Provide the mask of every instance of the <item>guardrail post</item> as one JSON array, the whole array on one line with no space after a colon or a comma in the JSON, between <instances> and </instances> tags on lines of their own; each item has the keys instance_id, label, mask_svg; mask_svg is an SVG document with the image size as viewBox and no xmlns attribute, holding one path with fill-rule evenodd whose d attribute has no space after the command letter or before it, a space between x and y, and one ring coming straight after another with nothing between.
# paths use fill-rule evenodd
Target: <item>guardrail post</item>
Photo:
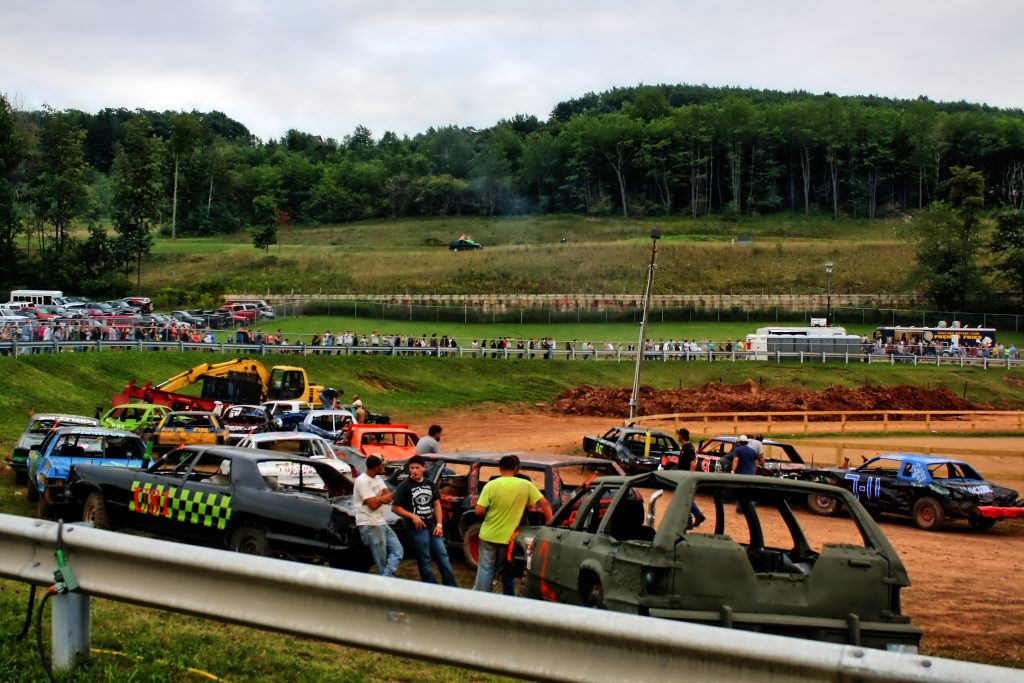
<instances>
[{"instance_id":1,"label":"guardrail post","mask_svg":"<svg viewBox=\"0 0 1024 683\"><path fill-rule=\"evenodd\" d=\"M841 432L846 432L847 413L843 412L842 414L841 412Z\"/></svg>"},{"instance_id":2,"label":"guardrail post","mask_svg":"<svg viewBox=\"0 0 1024 683\"><path fill-rule=\"evenodd\" d=\"M77 591L54 595L51 599L52 605L52 622L51 626L52 642L52 650L51 661L54 672L69 670L87 661L89 656L91 635L90 620L90 597Z\"/></svg>"},{"instance_id":3,"label":"guardrail post","mask_svg":"<svg viewBox=\"0 0 1024 683\"><path fill-rule=\"evenodd\" d=\"M809 415L805 412L803 416L803 433L806 434L808 433L809 419Z\"/></svg>"},{"instance_id":4,"label":"guardrail post","mask_svg":"<svg viewBox=\"0 0 1024 683\"><path fill-rule=\"evenodd\" d=\"M889 412L887 411L883 411L883 420L884 426L883 431L887 432L888 430L889 418Z\"/></svg>"}]
</instances>

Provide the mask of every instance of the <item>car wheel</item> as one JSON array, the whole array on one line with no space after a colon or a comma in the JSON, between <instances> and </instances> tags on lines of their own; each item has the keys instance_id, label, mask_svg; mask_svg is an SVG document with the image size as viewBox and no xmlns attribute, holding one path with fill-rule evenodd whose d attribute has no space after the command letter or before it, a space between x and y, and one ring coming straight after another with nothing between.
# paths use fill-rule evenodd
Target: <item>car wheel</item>
<instances>
[{"instance_id":1,"label":"car wheel","mask_svg":"<svg viewBox=\"0 0 1024 683\"><path fill-rule=\"evenodd\" d=\"M468 526L463 533L463 543L462 541L463 552L466 562L475 569L479 563L479 546L480 542L479 535L482 523L477 522Z\"/></svg>"},{"instance_id":2,"label":"car wheel","mask_svg":"<svg viewBox=\"0 0 1024 683\"><path fill-rule=\"evenodd\" d=\"M997 520L989 518L982 517L978 515L972 515L968 520L970 525L973 529L983 531L990 530L995 524Z\"/></svg>"},{"instance_id":3,"label":"car wheel","mask_svg":"<svg viewBox=\"0 0 1024 683\"><path fill-rule=\"evenodd\" d=\"M88 495L83 506L82 515L82 521L91 523L94 528L106 530L112 529L109 519L104 500L99 492L94 491Z\"/></svg>"},{"instance_id":4,"label":"car wheel","mask_svg":"<svg viewBox=\"0 0 1024 683\"><path fill-rule=\"evenodd\" d=\"M936 499L929 497L924 497L915 502L912 513L914 521L917 527L923 530L932 531L937 530L942 526L945 517L944 512L940 504Z\"/></svg>"},{"instance_id":5,"label":"car wheel","mask_svg":"<svg viewBox=\"0 0 1024 683\"><path fill-rule=\"evenodd\" d=\"M37 502L39 497L39 492L35 485L36 483L34 480L28 479L26 481L26 497L29 502Z\"/></svg>"},{"instance_id":6,"label":"car wheel","mask_svg":"<svg viewBox=\"0 0 1024 683\"><path fill-rule=\"evenodd\" d=\"M808 508L814 513L825 516L835 516L839 510L839 500L834 496L826 494L813 493L808 495L807 500Z\"/></svg>"},{"instance_id":7,"label":"car wheel","mask_svg":"<svg viewBox=\"0 0 1024 683\"><path fill-rule=\"evenodd\" d=\"M270 552L269 543L267 539L265 530L253 527L243 526L234 532L231 538L230 546L231 550L244 554L248 554L262 556L269 556Z\"/></svg>"},{"instance_id":8,"label":"car wheel","mask_svg":"<svg viewBox=\"0 0 1024 683\"><path fill-rule=\"evenodd\" d=\"M603 586L599 579L595 579L585 587L582 596L582 600L583 606L596 609L606 609L604 597Z\"/></svg>"}]
</instances>

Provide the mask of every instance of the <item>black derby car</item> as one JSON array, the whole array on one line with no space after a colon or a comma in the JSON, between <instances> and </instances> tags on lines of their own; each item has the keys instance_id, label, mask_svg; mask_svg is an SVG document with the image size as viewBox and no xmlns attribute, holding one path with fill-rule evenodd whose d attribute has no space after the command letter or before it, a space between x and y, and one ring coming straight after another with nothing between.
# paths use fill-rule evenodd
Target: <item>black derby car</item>
<instances>
[{"instance_id":1,"label":"black derby car","mask_svg":"<svg viewBox=\"0 0 1024 683\"><path fill-rule=\"evenodd\" d=\"M807 469L800 473L800 478L834 485L852 492L862 505L872 513L890 513L912 517L916 525L923 530L938 530L948 518L966 518L972 527L981 530L990 529L999 519L1024 517L1024 501L1019 500L1017 491L988 482L968 463L949 458L911 453L887 453L868 460L856 468ZM836 515L841 509L836 498L810 496L807 503L812 511L825 515Z\"/></svg>"},{"instance_id":2,"label":"black derby car","mask_svg":"<svg viewBox=\"0 0 1024 683\"><path fill-rule=\"evenodd\" d=\"M321 562L337 567L365 571L372 565L372 559L355 526L351 481L325 462L288 454L222 446L186 446L170 452L146 469L77 466L68 481L68 493L82 505L82 518L100 528L125 528L142 530L166 538L220 547L245 553ZM391 525L400 526L402 521L392 514Z\"/></svg>"}]
</instances>

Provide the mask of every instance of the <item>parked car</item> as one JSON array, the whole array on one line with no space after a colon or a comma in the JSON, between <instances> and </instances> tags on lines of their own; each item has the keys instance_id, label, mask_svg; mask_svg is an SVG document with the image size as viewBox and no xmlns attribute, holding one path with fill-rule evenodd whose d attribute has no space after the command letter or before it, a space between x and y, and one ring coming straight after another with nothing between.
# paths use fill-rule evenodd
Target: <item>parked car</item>
<instances>
[{"instance_id":1,"label":"parked car","mask_svg":"<svg viewBox=\"0 0 1024 683\"><path fill-rule=\"evenodd\" d=\"M245 436L236 445L241 448L249 448L304 456L326 462L343 474L352 475L353 468L349 461L351 455L347 447L338 446L323 438L314 434L302 432L264 432Z\"/></svg>"},{"instance_id":2,"label":"parked car","mask_svg":"<svg viewBox=\"0 0 1024 683\"><path fill-rule=\"evenodd\" d=\"M533 598L710 625L891 650L916 652L922 632L901 611L900 590L910 585L906 569L877 524L849 492L809 482L749 475L728 476L675 470L595 480L589 488L579 489L546 526L522 527L513 550L513 568L523 570L523 594ZM814 495L833 496L851 511L849 520L823 531L804 522L811 513L790 507L788 499ZM709 523L695 527L691 504L698 502Z\"/></svg>"},{"instance_id":3,"label":"parked car","mask_svg":"<svg viewBox=\"0 0 1024 683\"><path fill-rule=\"evenodd\" d=\"M350 424L345 426L342 433L339 437L338 441L356 450L365 457L372 455L377 455L386 461L399 460L404 460L414 455L419 436L404 424L385 425L373 424Z\"/></svg>"},{"instance_id":4,"label":"parked car","mask_svg":"<svg viewBox=\"0 0 1024 683\"><path fill-rule=\"evenodd\" d=\"M757 474L772 476L795 476L808 467L793 445L769 439L761 441L764 450L765 464L763 468L759 466ZM715 436L699 444L697 449L695 469L706 472L722 472L721 459L735 448L738 436Z\"/></svg>"},{"instance_id":5,"label":"parked car","mask_svg":"<svg viewBox=\"0 0 1024 683\"><path fill-rule=\"evenodd\" d=\"M211 412L199 411L178 411L167 413L154 430L152 450L154 454L160 454L182 445L205 444L226 444L230 434L217 415Z\"/></svg>"},{"instance_id":6,"label":"parked car","mask_svg":"<svg viewBox=\"0 0 1024 683\"><path fill-rule=\"evenodd\" d=\"M469 238L462 237L462 238L457 239L450 242L449 247L450 251L477 250L483 250L483 245Z\"/></svg>"},{"instance_id":7,"label":"parked car","mask_svg":"<svg viewBox=\"0 0 1024 683\"><path fill-rule=\"evenodd\" d=\"M475 505L485 484L499 475L498 462L506 453L465 452L422 455L427 462L426 478L438 485L441 499L443 531L445 542L452 545L461 545L465 559L475 567L479 556L479 532L483 519L475 514ZM614 461L574 456L517 453L521 462L520 476L530 479L544 495L554 509L580 489L588 486L595 477L622 474L622 470ZM390 463L388 483L396 488L407 475L404 460ZM533 523L542 522L544 517L535 505L526 514L526 520Z\"/></svg>"},{"instance_id":8,"label":"parked car","mask_svg":"<svg viewBox=\"0 0 1024 683\"><path fill-rule=\"evenodd\" d=\"M27 461L28 476L26 492L29 502L37 502L40 517L48 517L52 512L65 512L65 485L72 467L88 463L98 466L120 468L140 466L144 465L146 446L142 439L136 434L127 431L88 426L59 427L49 432L39 446L30 450Z\"/></svg>"},{"instance_id":9,"label":"parked car","mask_svg":"<svg viewBox=\"0 0 1024 683\"><path fill-rule=\"evenodd\" d=\"M150 298L146 297L130 296L121 300L139 309L141 313L148 314L152 312L152 304Z\"/></svg>"},{"instance_id":10,"label":"parked car","mask_svg":"<svg viewBox=\"0 0 1024 683\"><path fill-rule=\"evenodd\" d=\"M1024 499L1018 499L1018 492L985 480L970 464L952 458L911 453L887 453L871 458L855 469L840 468L808 469L800 474L803 479L825 483L850 491L857 500L873 514L888 513L912 517L917 528L932 531L940 529L947 519L966 518L972 528L988 531L999 519L1024 517ZM842 510L840 499L816 496L808 499L810 510L825 515L834 515Z\"/></svg>"},{"instance_id":11,"label":"parked car","mask_svg":"<svg viewBox=\"0 0 1024 683\"><path fill-rule=\"evenodd\" d=\"M171 410L168 406L163 405L140 403L128 403L115 406L105 413L100 419L100 424L105 427L136 432L146 438L150 437L156 427Z\"/></svg>"},{"instance_id":12,"label":"parked car","mask_svg":"<svg viewBox=\"0 0 1024 683\"><path fill-rule=\"evenodd\" d=\"M226 408L221 416L221 420L229 432L228 443L233 444L251 435L267 431L272 424L270 415L264 407L255 405L236 404Z\"/></svg>"},{"instance_id":13,"label":"parked car","mask_svg":"<svg viewBox=\"0 0 1024 683\"><path fill-rule=\"evenodd\" d=\"M315 409L302 413L285 413L275 417L275 424L279 430L294 430L310 432L333 441L337 440L344 432L345 427L355 421L353 416L350 412L343 410Z\"/></svg>"},{"instance_id":14,"label":"parked car","mask_svg":"<svg viewBox=\"0 0 1024 683\"><path fill-rule=\"evenodd\" d=\"M29 452L40 445L47 434L58 427L79 426L99 426L99 420L85 416L57 413L37 413L30 418L26 427L13 450L12 456L6 459L13 472L16 485L24 485L27 480L27 461Z\"/></svg>"},{"instance_id":15,"label":"parked car","mask_svg":"<svg viewBox=\"0 0 1024 683\"><path fill-rule=\"evenodd\" d=\"M663 455L679 454L679 445L673 436L661 431L629 426L611 428L601 437L585 436L583 440L583 449L585 453L598 457L607 458L618 462L627 473L634 473L653 470L660 466Z\"/></svg>"},{"instance_id":16,"label":"parked car","mask_svg":"<svg viewBox=\"0 0 1024 683\"><path fill-rule=\"evenodd\" d=\"M207 320L188 311L177 310L170 313L171 317L180 322L183 322L197 328L201 328L206 327Z\"/></svg>"},{"instance_id":17,"label":"parked car","mask_svg":"<svg viewBox=\"0 0 1024 683\"><path fill-rule=\"evenodd\" d=\"M333 567L366 571L373 561L355 526L351 480L324 462L300 456L226 446L187 446L172 451L146 469L76 467L67 489L81 507L82 519L100 528L142 530L164 538L225 548L243 553L329 563ZM388 521L400 532L402 522L391 513Z\"/></svg>"}]
</instances>

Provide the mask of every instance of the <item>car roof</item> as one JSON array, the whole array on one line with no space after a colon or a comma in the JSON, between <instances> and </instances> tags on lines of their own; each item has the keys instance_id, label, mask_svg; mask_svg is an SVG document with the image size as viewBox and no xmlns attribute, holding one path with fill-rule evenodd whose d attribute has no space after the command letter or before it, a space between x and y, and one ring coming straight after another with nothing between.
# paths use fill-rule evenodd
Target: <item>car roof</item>
<instances>
[{"instance_id":1,"label":"car roof","mask_svg":"<svg viewBox=\"0 0 1024 683\"><path fill-rule=\"evenodd\" d=\"M879 453L861 465L871 462L878 459L889 459L901 462L921 463L925 465L950 463L970 465L969 463L946 456L936 456L917 453Z\"/></svg>"},{"instance_id":2,"label":"car roof","mask_svg":"<svg viewBox=\"0 0 1024 683\"><path fill-rule=\"evenodd\" d=\"M295 454L287 454L274 451L244 448L234 446L214 445L198 445L196 446L185 446L186 450L202 453L211 452L215 455L254 462L285 459L301 461L319 465L324 461Z\"/></svg>"},{"instance_id":3,"label":"car roof","mask_svg":"<svg viewBox=\"0 0 1024 683\"><path fill-rule=\"evenodd\" d=\"M638 426L616 426L615 428L619 429L621 432L634 433L648 433L673 437L674 439L674 436L668 432L663 430L651 428L646 428Z\"/></svg>"},{"instance_id":4,"label":"car roof","mask_svg":"<svg viewBox=\"0 0 1024 683\"><path fill-rule=\"evenodd\" d=\"M268 432L252 434L248 438L255 442L291 440L307 440L328 441L321 436L308 432L288 431L290 432Z\"/></svg>"},{"instance_id":5,"label":"car roof","mask_svg":"<svg viewBox=\"0 0 1024 683\"><path fill-rule=\"evenodd\" d=\"M632 485L646 478L654 478L680 485L689 481L697 483L705 482L722 486L752 486L762 488L775 488L781 490L795 490L808 493L813 490L824 490L835 496L844 496L851 495L844 489L827 484L781 477L771 477L759 475L734 475L724 476L720 473L678 470L656 470L648 473L630 476L611 476L599 477L592 482L591 487L605 482L618 484L627 483Z\"/></svg>"},{"instance_id":6,"label":"car roof","mask_svg":"<svg viewBox=\"0 0 1024 683\"><path fill-rule=\"evenodd\" d=\"M214 416L214 413L207 411L172 411L174 412L168 413L168 417L177 416Z\"/></svg>"},{"instance_id":7,"label":"car roof","mask_svg":"<svg viewBox=\"0 0 1024 683\"><path fill-rule=\"evenodd\" d=\"M324 415L342 415L350 417L354 417L351 412L346 410L324 409L316 409L308 411L309 415L317 416Z\"/></svg>"},{"instance_id":8,"label":"car roof","mask_svg":"<svg viewBox=\"0 0 1024 683\"><path fill-rule=\"evenodd\" d=\"M160 404L142 403L129 402L129 403L118 404L118 405L112 407L112 409L117 408L129 407L146 409L153 408L164 408L168 407Z\"/></svg>"},{"instance_id":9,"label":"car roof","mask_svg":"<svg viewBox=\"0 0 1024 683\"><path fill-rule=\"evenodd\" d=\"M516 455L520 460L521 464L530 465L570 465L600 463L611 463L611 460L582 456L570 456L559 454L512 452L463 451L459 452L422 454L423 459L434 460L443 460L459 462L484 462L496 464L503 457L507 455Z\"/></svg>"},{"instance_id":10,"label":"car roof","mask_svg":"<svg viewBox=\"0 0 1024 683\"><path fill-rule=\"evenodd\" d=\"M49 413L37 413L30 418L30 422L45 420L75 420L88 421L88 424L98 424L98 419L75 414Z\"/></svg>"},{"instance_id":11,"label":"car roof","mask_svg":"<svg viewBox=\"0 0 1024 683\"><path fill-rule=\"evenodd\" d=\"M738 438L737 436L730 436L725 435L721 436L715 436L706 440L709 441L719 441L721 442L735 444ZM758 440L764 445L770 445L785 446L790 444L769 439ZM753 440L751 436L750 440Z\"/></svg>"},{"instance_id":12,"label":"car roof","mask_svg":"<svg viewBox=\"0 0 1024 683\"><path fill-rule=\"evenodd\" d=\"M70 427L60 427L53 431L60 435L73 434L77 434L93 436L126 436L140 438L135 432L111 428L87 426L74 426Z\"/></svg>"}]
</instances>

